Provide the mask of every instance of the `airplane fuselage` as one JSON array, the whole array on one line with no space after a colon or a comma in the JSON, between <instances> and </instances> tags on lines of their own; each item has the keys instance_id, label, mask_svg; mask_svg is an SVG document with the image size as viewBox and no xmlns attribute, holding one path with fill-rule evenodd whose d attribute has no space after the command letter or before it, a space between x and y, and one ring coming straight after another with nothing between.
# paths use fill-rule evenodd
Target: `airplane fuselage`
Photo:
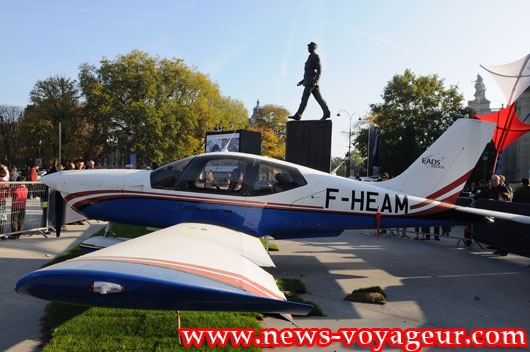
<instances>
[{"instance_id":1,"label":"airplane fuselage","mask_svg":"<svg viewBox=\"0 0 530 352\"><path fill-rule=\"evenodd\" d=\"M316 236L334 236L346 229L373 228L377 226L376 214L381 213L380 227L395 227L441 225L454 221L450 204L411 195L401 194L385 188L383 183L366 183L327 174L297 165L262 157L233 153L210 153L173 163L154 171L142 170L114 170L70 171L48 176L46 181L54 188L59 189L68 205L90 218L164 228L183 222L203 222L225 226L257 236L272 235L277 238L286 238ZM454 199L458 194L452 194L453 189L447 189L448 198ZM209 180L205 175L209 172L216 175ZM235 172L239 174L237 180L234 176Z\"/></svg>"}]
</instances>

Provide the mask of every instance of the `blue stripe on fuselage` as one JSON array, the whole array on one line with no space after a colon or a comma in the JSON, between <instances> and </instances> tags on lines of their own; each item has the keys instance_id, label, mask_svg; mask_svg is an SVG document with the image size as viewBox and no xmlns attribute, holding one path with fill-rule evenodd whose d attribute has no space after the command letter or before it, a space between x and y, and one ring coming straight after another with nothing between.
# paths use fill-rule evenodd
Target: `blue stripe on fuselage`
<instances>
[{"instance_id":1,"label":"blue stripe on fuselage","mask_svg":"<svg viewBox=\"0 0 530 352\"><path fill-rule=\"evenodd\" d=\"M365 229L376 228L376 220L374 215L349 214L318 211L308 211L252 207L247 207L243 205L228 205L149 198L118 198L87 206L82 211L87 217L125 223L157 227L162 228L185 222L204 222L228 227L257 236L271 235L277 238L294 238L336 236L346 229ZM452 221L441 219L437 220L422 218L414 218L409 216L399 217L395 216L389 217L382 216L381 223L381 228L390 227L436 226L456 223Z\"/></svg>"}]
</instances>

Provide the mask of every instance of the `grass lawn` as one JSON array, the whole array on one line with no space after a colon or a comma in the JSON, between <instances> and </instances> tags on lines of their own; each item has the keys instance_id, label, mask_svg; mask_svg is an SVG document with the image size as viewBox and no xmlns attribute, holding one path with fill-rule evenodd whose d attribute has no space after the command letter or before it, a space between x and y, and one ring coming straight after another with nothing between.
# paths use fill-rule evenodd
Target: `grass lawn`
<instances>
[{"instance_id":1,"label":"grass lawn","mask_svg":"<svg viewBox=\"0 0 530 352\"><path fill-rule=\"evenodd\" d=\"M297 295L307 293L307 290L303 282L297 279L287 279L275 279L279 289L284 292L286 299L293 302L302 303L313 305L313 307L307 316L325 316L318 304L311 301L307 301Z\"/></svg>"},{"instance_id":2,"label":"grass lawn","mask_svg":"<svg viewBox=\"0 0 530 352\"><path fill-rule=\"evenodd\" d=\"M181 351L222 351L240 350L245 348L236 348L231 346L211 348L206 345L201 348L186 348L178 345L177 320L177 313L170 311L156 311L97 308L53 302L49 305L48 313L45 318L45 323L49 341L42 351L48 352L71 351ZM253 328L257 330L262 329L257 321L263 317L257 313L209 312L181 311L181 328ZM117 224L113 224L113 231L120 237L136 237L149 232L145 227ZM77 247L46 264L48 265L81 255L82 251ZM255 347L244 349L251 351L261 351ZM103 235L103 229L95 235Z\"/></svg>"},{"instance_id":3,"label":"grass lawn","mask_svg":"<svg viewBox=\"0 0 530 352\"><path fill-rule=\"evenodd\" d=\"M277 245L269 241L269 246L268 250L271 251L279 251L279 249ZM261 237L260 240L264 247L266 248L266 237Z\"/></svg>"},{"instance_id":4,"label":"grass lawn","mask_svg":"<svg viewBox=\"0 0 530 352\"><path fill-rule=\"evenodd\" d=\"M48 352L67 351L178 351L182 350L191 351L229 351L239 349L231 346L210 348L206 344L201 348L191 347L187 348L179 345L177 327L177 313L169 311L154 311L99 308L92 308L54 302L50 307L47 317L47 321L51 337L49 342L42 351ZM256 313L202 312L185 311L181 314L181 326L188 328L253 328L257 330L261 328L257 320L261 316ZM255 347L245 349L251 351L261 351Z\"/></svg>"}]
</instances>

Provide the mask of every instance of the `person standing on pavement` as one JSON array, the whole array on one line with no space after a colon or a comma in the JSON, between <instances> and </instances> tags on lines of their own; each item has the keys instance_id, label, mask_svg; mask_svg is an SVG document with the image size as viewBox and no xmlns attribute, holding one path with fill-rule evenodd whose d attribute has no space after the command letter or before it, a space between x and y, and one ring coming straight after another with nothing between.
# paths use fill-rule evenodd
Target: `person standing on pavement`
<instances>
[{"instance_id":1,"label":"person standing on pavement","mask_svg":"<svg viewBox=\"0 0 530 352\"><path fill-rule=\"evenodd\" d=\"M12 204L11 217L11 224L13 232L23 231L24 227L24 223L26 207L26 203L28 194L28 190L24 184L15 184L11 189ZM17 179L17 182L25 182L25 177L20 175ZM15 234L16 238L20 238L20 234Z\"/></svg>"}]
</instances>

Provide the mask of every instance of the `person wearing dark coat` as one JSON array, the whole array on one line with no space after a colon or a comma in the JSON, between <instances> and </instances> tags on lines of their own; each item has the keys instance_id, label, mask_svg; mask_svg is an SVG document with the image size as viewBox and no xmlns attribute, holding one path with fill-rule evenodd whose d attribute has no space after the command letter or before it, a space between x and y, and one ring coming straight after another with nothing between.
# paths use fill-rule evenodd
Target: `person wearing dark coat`
<instances>
[{"instance_id":1,"label":"person wearing dark coat","mask_svg":"<svg viewBox=\"0 0 530 352\"><path fill-rule=\"evenodd\" d=\"M513 198L513 202L524 203L530 203L530 187L529 185L530 181L528 178L524 178L521 180L522 186L523 187L521 187L515 191Z\"/></svg>"},{"instance_id":2,"label":"person wearing dark coat","mask_svg":"<svg viewBox=\"0 0 530 352\"><path fill-rule=\"evenodd\" d=\"M475 193L474 194L474 198L479 199L489 199L491 190L488 187L487 182L483 179L482 178L479 182L479 186Z\"/></svg>"},{"instance_id":3,"label":"person wearing dark coat","mask_svg":"<svg viewBox=\"0 0 530 352\"><path fill-rule=\"evenodd\" d=\"M501 183L501 178L497 175L493 175L491 178L491 182L492 186L490 195L490 199L497 200L498 200L500 194L503 193L510 193L507 187Z\"/></svg>"}]
</instances>

